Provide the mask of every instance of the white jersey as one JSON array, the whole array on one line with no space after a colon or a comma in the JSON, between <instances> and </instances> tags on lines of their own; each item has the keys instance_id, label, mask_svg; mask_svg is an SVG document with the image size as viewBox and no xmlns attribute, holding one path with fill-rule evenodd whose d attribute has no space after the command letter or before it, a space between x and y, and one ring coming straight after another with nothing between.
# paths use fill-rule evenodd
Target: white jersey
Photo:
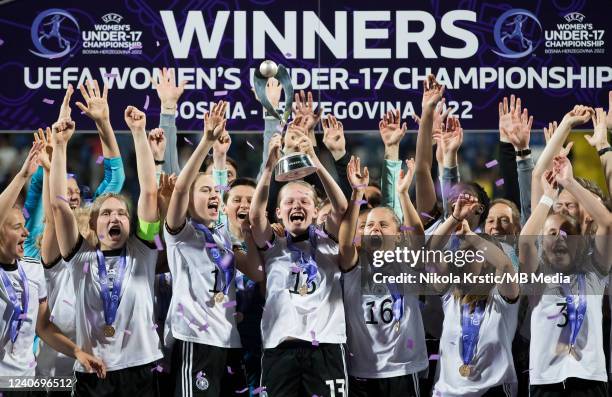
<instances>
[{"instance_id":1,"label":"white jersey","mask_svg":"<svg viewBox=\"0 0 612 397\"><path fill-rule=\"evenodd\" d=\"M73 253L66 260L74 285L76 300L75 304L77 345L84 351L94 355L104 361L108 372L148 364L163 357L160 342L156 329L154 315L154 282L157 253L155 246L144 242L135 236L131 236L126 243L126 268L120 295L120 301L113 326L116 330L113 337L105 337L103 330L105 323L103 304L100 294L100 286L96 248L80 237ZM111 255L105 254L105 264L107 268L109 292L112 290L112 284L119 266L121 250L115 250ZM74 371L86 372L77 360Z\"/></svg>"},{"instance_id":2,"label":"white jersey","mask_svg":"<svg viewBox=\"0 0 612 397\"><path fill-rule=\"evenodd\" d=\"M470 366L471 370L470 376L464 378L459 372L459 368L463 365L462 352L462 305L459 299L455 299L451 292L447 292L442 298L442 302L444 313L443 332L440 340L439 361L436 371L436 382L434 388L434 396L438 391L441 396L457 397L462 396L474 397L480 396L491 388L502 385L508 394L514 396L517 392L517 379L513 362L512 349L512 342L517 328L518 310L519 306L518 302L510 303L503 298L495 287L491 292L486 304L479 332L478 340Z\"/></svg>"},{"instance_id":3,"label":"white jersey","mask_svg":"<svg viewBox=\"0 0 612 397\"><path fill-rule=\"evenodd\" d=\"M206 246L204 233L196 229L191 221L187 221L181 231L172 235L165 227L165 237L169 267L171 272L173 293L166 321L164 339L167 345L172 343L172 338L184 341L226 348L240 348L241 344L235 320L235 282L230 282L228 293L221 302L215 302L214 295L223 291L225 280L223 272L219 270ZM232 246L226 229L223 227L217 230L211 229L218 247Z\"/></svg>"},{"instance_id":4,"label":"white jersey","mask_svg":"<svg viewBox=\"0 0 612 397\"><path fill-rule=\"evenodd\" d=\"M602 308L603 292L608 277L592 271L586 274L585 281L587 306L585 317L576 339L576 352L581 356L579 360L569 354L570 328L567 316L566 300L560 287L546 289L532 311L531 322L530 367L530 383L535 385L559 383L570 377L606 382L607 378L604 352L603 347ZM572 275L571 291L574 295L575 302L578 302L578 291L577 276Z\"/></svg>"},{"instance_id":5,"label":"white jersey","mask_svg":"<svg viewBox=\"0 0 612 397\"><path fill-rule=\"evenodd\" d=\"M33 258L24 258L18 261L22 267L27 278L29 293L27 316L22 322L15 344L11 342L9 330L10 324L10 319L13 314L13 307L4 283L0 280L0 313L2 317L0 325L0 376L34 376L36 363L33 351L33 344L39 308L39 302L46 299L47 293L42 266L39 261ZM17 264L10 265L2 264L2 267L7 275L15 291L18 302L22 302L23 287Z\"/></svg>"},{"instance_id":6,"label":"white jersey","mask_svg":"<svg viewBox=\"0 0 612 397\"><path fill-rule=\"evenodd\" d=\"M282 342L294 339L312 342L339 344L346 342L346 329L342 290L340 282L341 273L338 264L338 244L330 238L315 234L316 246L315 258L318 268L316 276L303 295L299 292L301 288L306 288L307 276L305 271L300 271L292 260L291 252L287 247L287 238L276 236L272 246L263 252L266 275L266 299L261 324L263 348L276 348ZM306 239L294 238L294 246L309 256L311 252L311 246L306 234Z\"/></svg>"},{"instance_id":7,"label":"white jersey","mask_svg":"<svg viewBox=\"0 0 612 397\"><path fill-rule=\"evenodd\" d=\"M58 327L63 334L73 341L76 341L76 314L75 310L76 298L74 290L74 285L67 264L60 258L57 262L44 269L44 273L48 292L48 302L50 314L50 321ZM74 369L75 359L58 352L45 343L41 339L40 344L40 352L37 359L38 363L36 370L37 376L72 376Z\"/></svg>"},{"instance_id":8,"label":"white jersey","mask_svg":"<svg viewBox=\"0 0 612 397\"><path fill-rule=\"evenodd\" d=\"M363 294L362 289L362 268L369 266L366 256L361 254L358 265L343 275L344 295L344 305L347 321L347 329L349 357L349 375L360 378L391 378L419 372L429 367L424 330L420 309L418 295L408 291L403 291L403 314L398 328L392 312L393 299L386 286L382 285L387 294Z\"/></svg>"}]
</instances>

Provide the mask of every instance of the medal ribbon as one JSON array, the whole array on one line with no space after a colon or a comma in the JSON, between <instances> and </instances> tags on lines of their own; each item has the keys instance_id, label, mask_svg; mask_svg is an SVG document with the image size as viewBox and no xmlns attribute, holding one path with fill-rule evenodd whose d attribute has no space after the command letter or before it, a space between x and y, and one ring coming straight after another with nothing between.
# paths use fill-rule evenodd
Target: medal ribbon
<instances>
[{"instance_id":1,"label":"medal ribbon","mask_svg":"<svg viewBox=\"0 0 612 397\"><path fill-rule=\"evenodd\" d=\"M463 304L461 312L462 340L462 348L461 355L463 364L467 365L472 361L479 338L479 332L484 315L485 302L478 302L475 307L473 313L470 313L470 304Z\"/></svg>"},{"instance_id":2,"label":"medal ribbon","mask_svg":"<svg viewBox=\"0 0 612 397\"><path fill-rule=\"evenodd\" d=\"M224 277L223 291L224 295L228 295L229 289L235 274L234 267L234 257L231 245L231 242L225 241L225 247L223 247L225 256L221 252L216 241L214 240L212 232L204 225L193 222L194 227L204 234L206 243L205 248L213 260L216 266L222 273Z\"/></svg>"},{"instance_id":3,"label":"medal ribbon","mask_svg":"<svg viewBox=\"0 0 612 397\"><path fill-rule=\"evenodd\" d=\"M316 228L313 224L308 227L309 240L311 247L311 255L306 260L304 252L293 244L293 239L290 233L286 231L285 232L287 243L287 248L291 251L292 261L297 263L299 268L307 273L307 281L306 285L309 286L316 276L318 272L318 267L315 258L317 244L316 235Z\"/></svg>"},{"instance_id":4,"label":"medal ribbon","mask_svg":"<svg viewBox=\"0 0 612 397\"><path fill-rule=\"evenodd\" d=\"M108 290L108 278L104 255L100 249L96 249L98 267L98 271L100 283L100 295L103 305L105 324L111 326L115 320L118 307L120 303L121 290L127 265L126 258L126 249L124 248L121 254L116 276L113 282L112 292Z\"/></svg>"},{"instance_id":5,"label":"medal ribbon","mask_svg":"<svg viewBox=\"0 0 612 397\"><path fill-rule=\"evenodd\" d=\"M568 321L570 325L570 346L574 346L576 342L578 334L583 323L587 307L586 297L585 274L580 272L577 276L578 285L579 289L578 294L578 301L576 305L575 299L567 286L564 286L564 290L566 295L567 310L568 316Z\"/></svg>"},{"instance_id":6,"label":"medal ribbon","mask_svg":"<svg viewBox=\"0 0 612 397\"><path fill-rule=\"evenodd\" d=\"M13 312L10 319L9 333L11 342L15 343L20 329L23 323L24 315L27 315L29 300L29 287L27 278L22 266L18 263L18 271L23 289L21 297L21 304L18 303L17 294L7 274L4 269L0 268L0 277L1 277L11 303L13 307Z\"/></svg>"}]
</instances>

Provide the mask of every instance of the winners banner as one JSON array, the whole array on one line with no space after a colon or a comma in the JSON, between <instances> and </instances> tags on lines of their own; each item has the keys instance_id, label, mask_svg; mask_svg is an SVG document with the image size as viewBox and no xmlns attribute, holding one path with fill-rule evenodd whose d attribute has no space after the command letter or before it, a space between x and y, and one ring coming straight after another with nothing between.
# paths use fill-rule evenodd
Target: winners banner
<instances>
[{"instance_id":1,"label":"winners banner","mask_svg":"<svg viewBox=\"0 0 612 397\"><path fill-rule=\"evenodd\" d=\"M159 113L159 102L150 82L158 67L174 67L177 80L188 82L177 111L177 124L180 130L201 130L204 113L219 99L230 101L228 126L233 131L260 131L263 110L251 91L253 72L267 58L288 68L296 90L312 90L321 108L341 119L346 130L359 131L376 129L381 116L389 109L399 108L405 119L421 109L422 80L431 72L446 86L446 102L468 130L496 130L498 121L497 104L504 95L516 93L534 116L536 128L559 117L577 103L607 107L608 90L612 89L611 39L607 30L612 12L612 2L589 0L535 1L411 1L381 0L373 2L247 0L225 1L151 1L137 0L90 2L21 0L0 4L0 77L0 130L28 131L51 124L57 117L59 105L69 82L75 86L93 78L108 85L112 110L135 105L153 117ZM73 106L73 118L82 129L94 129L90 122ZM117 109L110 114L115 129L124 129L123 115Z\"/></svg>"}]
</instances>

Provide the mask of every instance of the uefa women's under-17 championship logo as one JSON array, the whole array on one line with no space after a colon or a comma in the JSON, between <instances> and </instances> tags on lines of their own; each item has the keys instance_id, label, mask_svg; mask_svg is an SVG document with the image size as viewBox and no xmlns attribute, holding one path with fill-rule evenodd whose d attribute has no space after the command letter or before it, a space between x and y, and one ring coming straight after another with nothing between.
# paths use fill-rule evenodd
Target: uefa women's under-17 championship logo
<instances>
[{"instance_id":1,"label":"uefa women's under-17 championship logo","mask_svg":"<svg viewBox=\"0 0 612 397\"><path fill-rule=\"evenodd\" d=\"M77 21L71 14L64 10L58 9L50 9L40 13L33 22L31 28L31 39L37 51L29 50L34 54L41 57L49 59L60 58L70 53L74 48L79 36L80 29ZM76 29L76 38L71 30L66 26L72 23Z\"/></svg>"},{"instance_id":2,"label":"uefa women's under-17 championship logo","mask_svg":"<svg viewBox=\"0 0 612 397\"><path fill-rule=\"evenodd\" d=\"M499 50L491 50L495 53L504 58L519 58L528 55L538 46L542 28L538 18L530 11L523 9L512 9L505 12L497 19L493 32L495 42ZM526 32L533 30L534 25L539 30L538 37L528 37Z\"/></svg>"}]
</instances>

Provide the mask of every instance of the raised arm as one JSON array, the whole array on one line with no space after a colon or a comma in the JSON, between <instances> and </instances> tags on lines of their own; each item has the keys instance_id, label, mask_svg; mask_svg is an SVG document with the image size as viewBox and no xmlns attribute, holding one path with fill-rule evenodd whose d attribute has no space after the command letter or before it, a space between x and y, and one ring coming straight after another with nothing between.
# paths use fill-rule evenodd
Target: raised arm
<instances>
[{"instance_id":1,"label":"raised arm","mask_svg":"<svg viewBox=\"0 0 612 397\"><path fill-rule=\"evenodd\" d=\"M274 167L276 163L281 156L281 144L282 138L280 134L276 134L271 138L267 160L261 173L252 199L249 214L249 219L251 226L251 230L254 241L259 248L264 248L267 242L273 238L273 231L270 225L266 211L268 202L271 179Z\"/></svg>"},{"instance_id":2,"label":"raised arm","mask_svg":"<svg viewBox=\"0 0 612 397\"><path fill-rule=\"evenodd\" d=\"M324 144L331 154L334 160L334 164L338 178L338 182L347 200L350 196L352 190L347 178L346 169L350 157L346 151L346 141L342 123L336 119L333 115L330 115L322 120L323 132L324 132L323 141Z\"/></svg>"},{"instance_id":3,"label":"raised arm","mask_svg":"<svg viewBox=\"0 0 612 397\"><path fill-rule=\"evenodd\" d=\"M379 122L379 132L384 145L384 157L383 170L381 178L381 188L383 203L387 206L391 207L400 219L402 216L402 210L397 193L397 185L398 175L401 168L401 162L399 159L399 149L400 143L406 132L407 128L407 123L401 121L400 110L388 111Z\"/></svg>"},{"instance_id":4,"label":"raised arm","mask_svg":"<svg viewBox=\"0 0 612 397\"><path fill-rule=\"evenodd\" d=\"M405 160L407 167L407 171L400 170L397 183L397 193L401 204L403 216L403 225L407 228L408 234L419 235L424 235L424 229L419 215L412 203L409 193L409 189L412 182L415 170L415 164L414 159Z\"/></svg>"},{"instance_id":5,"label":"raised arm","mask_svg":"<svg viewBox=\"0 0 612 397\"><path fill-rule=\"evenodd\" d=\"M305 125L300 117L297 117L289 128L300 130L301 137L298 143L299 148L301 152L307 154L313 161L313 163L317 169L316 173L319 178L327 196L331 204L331 211L325 222L325 230L334 236L338 236L339 227L347 207L347 200L339 186L334 179L321 162L316 154L311 140L306 135Z\"/></svg>"},{"instance_id":6,"label":"raised arm","mask_svg":"<svg viewBox=\"0 0 612 397\"><path fill-rule=\"evenodd\" d=\"M300 118L303 120L304 126L308 133L308 137L311 141L314 148L317 144L314 133L315 128L321 118L322 110L320 106L316 112L313 102L313 97L312 92L308 91L306 95L302 89L298 95L297 91L294 96L293 109L294 115L294 119Z\"/></svg>"},{"instance_id":7,"label":"raised arm","mask_svg":"<svg viewBox=\"0 0 612 397\"><path fill-rule=\"evenodd\" d=\"M156 91L161 103L160 123L159 126L164 132L167 139L167 149L164 153L162 169L164 173L169 174L173 173L177 175L181 172L178 161L177 142L177 131L175 117L178 101L184 90L186 81L182 81L176 86L174 71L173 67L169 69L165 68L158 70L158 76L152 76L152 83L153 87Z\"/></svg>"},{"instance_id":8,"label":"raised arm","mask_svg":"<svg viewBox=\"0 0 612 397\"><path fill-rule=\"evenodd\" d=\"M339 251L339 265L342 270L347 271L356 265L358 257L358 252L356 247L355 238L360 208L360 204L364 197L366 188L369 182L369 172L367 167L361 168L360 159L352 156L346 169L349 182L353 189L350 202L341 222L338 233Z\"/></svg>"},{"instance_id":9,"label":"raised arm","mask_svg":"<svg viewBox=\"0 0 612 397\"><path fill-rule=\"evenodd\" d=\"M55 223L55 230L62 230L57 235L58 244L62 256L67 257L71 254L78 241L79 234L77 222L73 212L70 207L68 200L65 196L67 191L67 173L66 166L67 146L68 142L75 130L75 124L73 120L64 119L53 124L52 130L53 156L52 157L49 184L51 202L51 206Z\"/></svg>"},{"instance_id":10,"label":"raised arm","mask_svg":"<svg viewBox=\"0 0 612 397\"><path fill-rule=\"evenodd\" d=\"M124 113L124 118L128 127L132 133L136 155L137 171L140 191L137 208L138 220L151 223L159 221L157 203L157 185L153 155L150 149L145 130L146 124L146 117L145 113L132 106L128 106Z\"/></svg>"},{"instance_id":11,"label":"raised arm","mask_svg":"<svg viewBox=\"0 0 612 397\"><path fill-rule=\"evenodd\" d=\"M557 183L569 192L581 204L598 226L595 239L595 262L599 267L603 274L608 274L612 260L612 214L598 198L583 187L574 179L572 166L568 158L564 156L556 156L553 161L556 178Z\"/></svg>"},{"instance_id":12,"label":"raised arm","mask_svg":"<svg viewBox=\"0 0 612 397\"><path fill-rule=\"evenodd\" d=\"M473 215L479 205L477 198L469 194L463 193L459 195L451 215L434 230L428 244L430 249L442 249L446 244L450 236L456 229L458 225L463 223L469 216Z\"/></svg>"},{"instance_id":13,"label":"raised arm","mask_svg":"<svg viewBox=\"0 0 612 397\"><path fill-rule=\"evenodd\" d=\"M442 201L444 210L444 216L448 216L449 211L448 204L448 196L453 186L459 181L458 162L458 158L457 153L463 142L463 131L458 116L449 116L443 124L438 128L434 128L433 137L437 143L437 149L442 152L443 163L441 168L442 172L440 179L440 185L442 197Z\"/></svg>"},{"instance_id":14,"label":"raised arm","mask_svg":"<svg viewBox=\"0 0 612 397\"><path fill-rule=\"evenodd\" d=\"M222 196L223 194L223 189L226 189L229 184L228 181L227 154L232 142L230 135L225 128L218 139L213 142L213 164L212 173L214 185L219 186ZM227 224L227 216L223 211L219 211L217 221L220 224Z\"/></svg>"},{"instance_id":15,"label":"raised arm","mask_svg":"<svg viewBox=\"0 0 612 397\"><path fill-rule=\"evenodd\" d=\"M609 192L612 192L612 150L610 150L610 145L607 138L606 114L602 108L596 108L592 119L594 130L593 135L585 135L585 138L591 146L592 146L597 150L604 173L607 187ZM609 109L607 117L612 120L612 109ZM612 91L610 91L610 105L612 108Z\"/></svg>"},{"instance_id":16,"label":"raised arm","mask_svg":"<svg viewBox=\"0 0 612 397\"><path fill-rule=\"evenodd\" d=\"M214 105L210 113L205 114L204 119L205 123L203 137L182 170L177 179L171 198L166 219L166 223L169 229L174 230L178 230L184 225L187 213L189 202L189 192L191 187L206 156L209 152L213 145L214 141L220 137L225 128L225 114L227 106L227 102L221 101Z\"/></svg>"},{"instance_id":17,"label":"raised arm","mask_svg":"<svg viewBox=\"0 0 612 397\"><path fill-rule=\"evenodd\" d=\"M540 180L545 171L550 168L554 157L560 154L564 143L572 128L585 123L590 120L593 113L592 109L588 107L580 105L576 105L570 112L566 114L550 138L542 153L540 155L534 168L532 176L532 188L531 207L534 208L537 204L542 194ZM569 151L570 145L563 151Z\"/></svg>"},{"instance_id":18,"label":"raised arm","mask_svg":"<svg viewBox=\"0 0 612 397\"><path fill-rule=\"evenodd\" d=\"M432 133L434 110L437 103L441 100L444 93L444 86L438 84L433 75L429 75L423 83L424 90L422 104L422 112L419 125L419 131L417 136L415 170L416 192L416 205L418 213L430 213L436 204L436 196L434 184L431 173L432 161Z\"/></svg>"},{"instance_id":19,"label":"raised arm","mask_svg":"<svg viewBox=\"0 0 612 397\"><path fill-rule=\"evenodd\" d=\"M154 159L155 164L156 178L159 182L160 177L163 171L164 158L167 144L166 136L162 128L156 128L148 132L147 137L148 143Z\"/></svg>"},{"instance_id":20,"label":"raised arm","mask_svg":"<svg viewBox=\"0 0 612 397\"><path fill-rule=\"evenodd\" d=\"M257 178L259 179L267 161L270 141L273 135L279 132L281 121L270 115L266 115L265 108L263 112L264 124L263 147L261 166ZM279 109L280 98L282 93L283 88L279 81L274 78L269 78L266 85L266 95L272 105L275 109ZM251 89L254 94L256 99L258 100L254 88Z\"/></svg>"}]
</instances>

